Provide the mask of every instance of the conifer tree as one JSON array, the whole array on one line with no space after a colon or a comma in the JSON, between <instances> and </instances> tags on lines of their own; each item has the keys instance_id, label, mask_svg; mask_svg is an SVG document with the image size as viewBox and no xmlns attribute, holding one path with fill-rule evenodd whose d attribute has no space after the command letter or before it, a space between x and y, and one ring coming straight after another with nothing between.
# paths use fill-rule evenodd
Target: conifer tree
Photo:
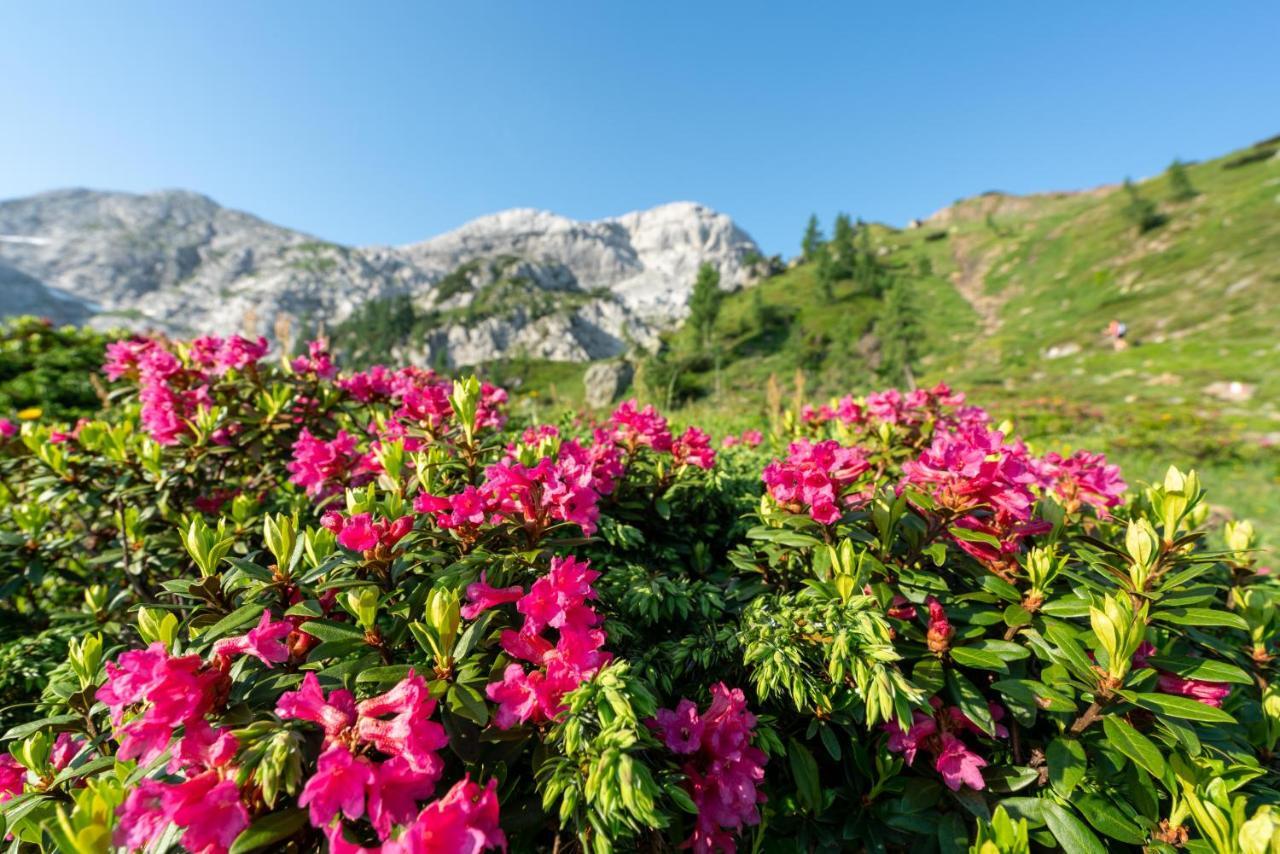
<instances>
[{"instance_id":1,"label":"conifer tree","mask_svg":"<svg viewBox=\"0 0 1280 854\"><path fill-rule=\"evenodd\" d=\"M1139 234L1143 234L1156 228L1164 223L1165 219L1158 211L1154 202L1142 196L1132 181L1126 178L1124 185L1124 189L1128 197L1124 210L1124 215L1137 229Z\"/></svg>"},{"instance_id":2,"label":"conifer tree","mask_svg":"<svg viewBox=\"0 0 1280 854\"><path fill-rule=\"evenodd\" d=\"M811 261L815 259L818 251L824 243L824 236L821 230L816 214L812 214L809 218L802 242L802 251L804 260Z\"/></svg>"},{"instance_id":3,"label":"conifer tree","mask_svg":"<svg viewBox=\"0 0 1280 854\"><path fill-rule=\"evenodd\" d=\"M887 283L880 315L877 321L876 330L880 345L880 359L879 372L886 381L914 387L914 367L921 354L920 340L923 331L919 321L920 314L911 280L904 278L895 278Z\"/></svg>"},{"instance_id":4,"label":"conifer tree","mask_svg":"<svg viewBox=\"0 0 1280 854\"><path fill-rule=\"evenodd\" d=\"M1198 191L1193 186L1188 175L1184 164L1176 158L1167 170L1170 188L1170 200L1177 202L1187 201L1198 195Z\"/></svg>"},{"instance_id":5,"label":"conifer tree","mask_svg":"<svg viewBox=\"0 0 1280 854\"><path fill-rule=\"evenodd\" d=\"M709 346L711 334L718 316L723 294L719 287L720 275L717 269L709 263L703 263L700 268L689 301L689 324L694 331L700 348L705 349Z\"/></svg>"}]
</instances>

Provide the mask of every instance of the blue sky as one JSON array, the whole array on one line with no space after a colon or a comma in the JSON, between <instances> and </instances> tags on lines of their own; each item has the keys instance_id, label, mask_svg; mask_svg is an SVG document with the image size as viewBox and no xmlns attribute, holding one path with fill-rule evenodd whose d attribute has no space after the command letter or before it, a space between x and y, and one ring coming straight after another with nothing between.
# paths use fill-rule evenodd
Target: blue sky
<instances>
[{"instance_id":1,"label":"blue sky","mask_svg":"<svg viewBox=\"0 0 1280 854\"><path fill-rule=\"evenodd\" d=\"M11 3L0 9L0 199L71 185L133 191L180 186L324 238L352 244L412 242L502 208L530 205L585 219L606 216L674 200L693 199L730 213L771 253L793 254L810 211L828 220L837 211L898 224L975 192L1076 188L1156 173L1172 159L1213 156L1280 131L1280 3L918 3L910 4L697 2L475 2Z\"/></svg>"}]
</instances>

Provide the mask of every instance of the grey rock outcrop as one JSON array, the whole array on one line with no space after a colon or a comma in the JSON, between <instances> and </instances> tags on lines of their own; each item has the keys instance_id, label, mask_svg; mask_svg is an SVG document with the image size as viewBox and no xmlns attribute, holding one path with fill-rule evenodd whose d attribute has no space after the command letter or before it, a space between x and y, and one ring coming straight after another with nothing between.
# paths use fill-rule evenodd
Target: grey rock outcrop
<instances>
[{"instance_id":1,"label":"grey rock outcrop","mask_svg":"<svg viewBox=\"0 0 1280 854\"><path fill-rule=\"evenodd\" d=\"M605 408L617 401L630 385L634 376L634 369L629 362L618 360L597 362L588 367L584 375L585 403L591 408Z\"/></svg>"},{"instance_id":2,"label":"grey rock outcrop","mask_svg":"<svg viewBox=\"0 0 1280 854\"><path fill-rule=\"evenodd\" d=\"M516 353L536 358L579 361L617 356L633 346L649 346L684 315L698 265L708 261L719 268L723 288L738 288L750 279L743 259L759 254L755 244L728 216L686 201L604 220L580 222L543 211L516 209L480 218L440 237L402 247L348 247L326 242L221 206L205 196L180 190L137 194L68 190L0 202L0 269L34 295L38 285L60 302L34 301L30 310L79 322L92 313L94 325L157 329L176 334L248 332L272 337L282 319L303 333L342 321L366 301L408 294L416 304L442 312L445 324L426 333L413 349L453 365L469 365ZM464 308L499 274L533 284L541 293L566 295L565 299L532 300L478 316L447 310ZM3 315L24 312L16 298L0 307ZM449 274L471 265L464 280Z\"/></svg>"}]
</instances>

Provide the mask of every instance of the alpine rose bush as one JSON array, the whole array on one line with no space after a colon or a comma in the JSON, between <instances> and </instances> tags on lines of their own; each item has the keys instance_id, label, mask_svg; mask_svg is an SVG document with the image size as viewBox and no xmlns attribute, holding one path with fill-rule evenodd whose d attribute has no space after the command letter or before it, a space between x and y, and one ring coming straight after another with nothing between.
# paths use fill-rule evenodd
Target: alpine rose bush
<instances>
[{"instance_id":1,"label":"alpine rose bush","mask_svg":"<svg viewBox=\"0 0 1280 854\"><path fill-rule=\"evenodd\" d=\"M14 851L368 852L605 851L933 851L1280 851L1277 580L1256 564L1257 533L1243 520L1214 531L1197 475L1172 467L1161 483L1132 485L1100 454L1039 452L946 386L845 397L788 411L773 430L713 434L632 400L600 418L584 413L541 424L510 417L502 389L413 367L345 372L320 340L290 359L272 355L266 341L232 336L181 341L141 337L112 343L103 355L104 409L74 425L0 419L0 609L13 625L60 640L66 653L12 715L0 760L0 830Z\"/></svg>"}]
</instances>

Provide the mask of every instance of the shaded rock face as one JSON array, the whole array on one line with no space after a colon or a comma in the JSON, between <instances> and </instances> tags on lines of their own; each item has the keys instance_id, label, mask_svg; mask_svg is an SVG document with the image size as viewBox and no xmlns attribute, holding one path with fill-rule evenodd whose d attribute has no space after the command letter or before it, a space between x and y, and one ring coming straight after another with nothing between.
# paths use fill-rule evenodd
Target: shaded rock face
<instances>
[{"instance_id":1,"label":"shaded rock face","mask_svg":"<svg viewBox=\"0 0 1280 854\"><path fill-rule=\"evenodd\" d=\"M0 261L0 305L8 315L33 315L47 318L57 324L83 324L93 315L92 308L79 299L64 292L49 288L38 280Z\"/></svg>"},{"instance_id":2,"label":"shaded rock face","mask_svg":"<svg viewBox=\"0 0 1280 854\"><path fill-rule=\"evenodd\" d=\"M67 305L35 301L32 312L45 305L64 310L61 316L78 323L92 313L94 325L157 329L174 334L245 332L273 337L282 320L306 332L343 320L365 301L407 294L424 306L466 305L467 296L441 293L441 281L465 265L502 259L508 272L546 291L581 295L552 315L515 306L472 323L453 322L430 333L413 348L452 365L470 365L519 352L528 357L575 361L614 357L633 344L644 346L683 317L699 264L715 264L727 289L739 288L750 279L742 259L759 251L754 243L729 217L693 203L677 203L609 219L582 223L540 210L511 210L478 219L442 236L403 247L348 247L325 242L224 207L204 196L179 190L135 195L70 189L0 203L0 270L26 277L21 287L68 295ZM0 305L3 314L23 313L21 300Z\"/></svg>"},{"instance_id":3,"label":"shaded rock face","mask_svg":"<svg viewBox=\"0 0 1280 854\"><path fill-rule=\"evenodd\" d=\"M586 405L593 408L607 408L619 399L630 385L634 376L634 369L630 363L623 361L609 361L595 363L587 369L584 376L585 396Z\"/></svg>"}]
</instances>

